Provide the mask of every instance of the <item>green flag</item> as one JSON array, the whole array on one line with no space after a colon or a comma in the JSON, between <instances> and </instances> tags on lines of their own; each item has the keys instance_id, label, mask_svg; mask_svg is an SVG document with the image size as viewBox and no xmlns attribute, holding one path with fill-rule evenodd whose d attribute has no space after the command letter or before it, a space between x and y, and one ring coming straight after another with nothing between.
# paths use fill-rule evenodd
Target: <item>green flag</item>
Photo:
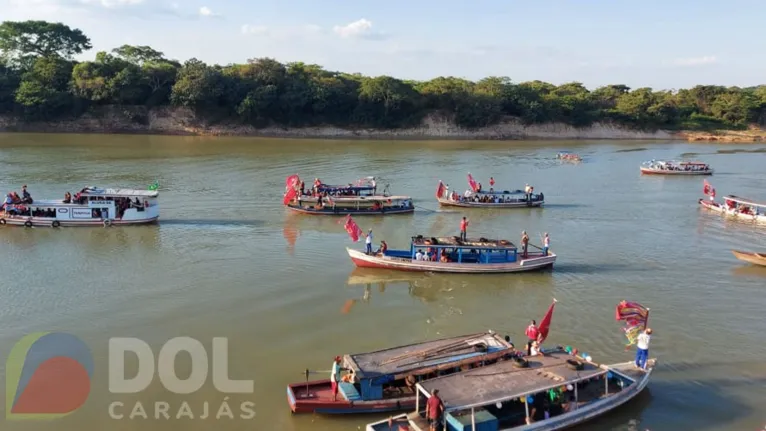
<instances>
[{"instance_id":1,"label":"green flag","mask_svg":"<svg viewBox=\"0 0 766 431\"><path fill-rule=\"evenodd\" d=\"M147 190L154 191L158 190L159 186L159 183L156 179L155 182L147 188L149 189Z\"/></svg>"}]
</instances>

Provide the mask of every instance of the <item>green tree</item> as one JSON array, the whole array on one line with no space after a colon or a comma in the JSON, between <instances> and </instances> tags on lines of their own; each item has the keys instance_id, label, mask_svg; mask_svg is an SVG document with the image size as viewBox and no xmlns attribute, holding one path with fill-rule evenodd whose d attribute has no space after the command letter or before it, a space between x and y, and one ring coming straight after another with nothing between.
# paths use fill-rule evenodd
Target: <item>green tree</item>
<instances>
[{"instance_id":1,"label":"green tree","mask_svg":"<svg viewBox=\"0 0 766 431\"><path fill-rule=\"evenodd\" d=\"M54 23L43 21L35 21L31 20L22 22L6 21L0 24L0 51L6 61L16 60L21 66L30 66L35 57L59 57L63 59L70 59L75 55L91 49L90 39L78 29L73 29L61 23Z\"/></svg>"}]
</instances>

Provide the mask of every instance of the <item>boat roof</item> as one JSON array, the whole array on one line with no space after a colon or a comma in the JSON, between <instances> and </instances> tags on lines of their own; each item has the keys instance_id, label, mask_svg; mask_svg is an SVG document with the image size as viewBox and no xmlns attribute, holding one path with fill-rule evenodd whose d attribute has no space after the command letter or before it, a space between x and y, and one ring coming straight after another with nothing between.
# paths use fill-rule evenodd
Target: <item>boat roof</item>
<instances>
[{"instance_id":1,"label":"boat roof","mask_svg":"<svg viewBox=\"0 0 766 431\"><path fill-rule=\"evenodd\" d=\"M396 200L413 199L409 196L400 196L368 195L366 196L333 196L323 197L323 199L330 199L334 201L379 201ZM309 200L313 199L315 200L318 198L311 196L301 196L301 200Z\"/></svg>"},{"instance_id":2,"label":"boat roof","mask_svg":"<svg viewBox=\"0 0 766 431\"><path fill-rule=\"evenodd\" d=\"M484 344L488 347L490 352L507 349L511 346L501 337L494 333L480 333L453 337L396 347L374 352L357 354L345 355L345 363L353 367L358 378L372 378L387 375L400 374L423 368L451 362L485 354L486 353L476 351L473 346L480 344ZM451 346L455 347L449 349L449 354L445 352L426 359L418 353L432 351Z\"/></svg>"},{"instance_id":3,"label":"boat roof","mask_svg":"<svg viewBox=\"0 0 766 431\"><path fill-rule=\"evenodd\" d=\"M114 196L147 197L157 197L160 193L155 190L144 190L121 188L105 188L107 189L90 186L81 190L81 196Z\"/></svg>"},{"instance_id":4,"label":"boat roof","mask_svg":"<svg viewBox=\"0 0 766 431\"><path fill-rule=\"evenodd\" d=\"M376 181L374 176L368 176L357 180L353 183L345 184L333 185L321 183L318 187L319 190L359 190L357 191L366 190L372 190L376 186L372 184Z\"/></svg>"},{"instance_id":5,"label":"boat roof","mask_svg":"<svg viewBox=\"0 0 766 431\"><path fill-rule=\"evenodd\" d=\"M522 194L526 194L527 193L522 190L515 190L511 191L505 190L506 191L494 190L491 191L487 190L483 190L476 192L472 192L472 194L479 195L503 195Z\"/></svg>"},{"instance_id":6,"label":"boat roof","mask_svg":"<svg viewBox=\"0 0 766 431\"><path fill-rule=\"evenodd\" d=\"M529 364L529 368L518 368L510 361L499 362L495 364L421 382L417 385L429 394L439 389L439 396L442 400L446 410L463 409L502 402L551 389L607 373L610 369L598 367L594 364L585 362L582 370L577 371L568 367L566 361L574 358L565 352L548 353L544 356L525 357Z\"/></svg>"},{"instance_id":7,"label":"boat roof","mask_svg":"<svg viewBox=\"0 0 766 431\"><path fill-rule=\"evenodd\" d=\"M736 202L736 203L754 206L759 207L765 207L766 209L766 203L758 203L748 199L742 198L732 195L728 195L724 197L725 202L727 200Z\"/></svg>"},{"instance_id":8,"label":"boat roof","mask_svg":"<svg viewBox=\"0 0 766 431\"><path fill-rule=\"evenodd\" d=\"M669 160L651 160L643 163L647 163L666 164L685 165L689 165L708 166L708 164L703 162L697 161L689 161Z\"/></svg>"},{"instance_id":9,"label":"boat roof","mask_svg":"<svg viewBox=\"0 0 766 431\"><path fill-rule=\"evenodd\" d=\"M499 239L475 238L469 238L462 240L458 237L426 237L419 235L412 237L412 245L416 246L433 247L448 247L469 248L492 249L505 250L516 249L516 246L510 241ZM430 244L425 244L427 240Z\"/></svg>"}]
</instances>

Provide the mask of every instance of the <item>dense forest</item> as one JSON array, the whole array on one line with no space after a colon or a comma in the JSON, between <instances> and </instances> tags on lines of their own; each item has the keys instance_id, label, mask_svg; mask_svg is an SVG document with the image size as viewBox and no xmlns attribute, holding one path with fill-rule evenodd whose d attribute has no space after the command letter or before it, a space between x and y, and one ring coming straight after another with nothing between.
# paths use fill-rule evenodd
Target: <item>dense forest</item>
<instances>
[{"instance_id":1,"label":"dense forest","mask_svg":"<svg viewBox=\"0 0 766 431\"><path fill-rule=\"evenodd\" d=\"M298 62L283 64L269 58L249 59L246 64L209 65L195 58L180 63L149 47L124 45L109 52L98 52L93 61L77 62L72 58L92 48L90 40L82 31L62 24L42 21L8 22L0 23L0 114L17 116L29 121L74 118L94 107L105 105L157 107L167 105L191 108L199 116L209 121L248 124L258 127L273 125L293 126L328 125L351 127L394 128L418 124L428 114L440 114L467 129L495 124L512 115L525 123L560 122L576 126L586 126L597 121L609 121L643 129L740 129L752 124L766 125L766 86L743 88L705 85L674 91L655 91L649 88L632 89L624 85L609 85L590 91L577 81L558 86L539 81L516 83L505 77L489 77L476 82L454 77L440 77L427 81L408 81L386 76L371 77L324 70L321 66ZM138 116L135 121L146 121Z\"/></svg>"}]
</instances>

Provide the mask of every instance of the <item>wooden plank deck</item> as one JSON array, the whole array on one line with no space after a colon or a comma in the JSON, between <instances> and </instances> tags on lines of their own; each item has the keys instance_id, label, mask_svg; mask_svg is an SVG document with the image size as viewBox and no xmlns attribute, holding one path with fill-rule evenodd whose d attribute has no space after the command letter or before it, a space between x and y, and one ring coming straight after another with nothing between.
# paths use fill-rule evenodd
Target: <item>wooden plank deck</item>
<instances>
[{"instance_id":1,"label":"wooden plank deck","mask_svg":"<svg viewBox=\"0 0 766 431\"><path fill-rule=\"evenodd\" d=\"M510 360L468 371L424 381L419 384L430 393L437 389L446 409L478 404L486 404L516 397L538 389L543 390L550 387L564 385L578 380L603 374L608 371L586 362L584 369L579 371L571 369L566 363L566 359L573 359L569 354L556 352L543 356L525 357L529 362L529 368L516 368Z\"/></svg>"},{"instance_id":2,"label":"wooden plank deck","mask_svg":"<svg viewBox=\"0 0 766 431\"><path fill-rule=\"evenodd\" d=\"M446 362L451 357L469 354L475 351L471 344L481 341L488 346L503 349L508 347L505 342L498 334L480 333L447 338L392 348L375 352L347 355L345 357L346 365L354 369L359 378L368 378L390 374L400 374L439 362ZM440 354L425 358L417 352L432 351L455 344L465 339L464 347L456 344L455 348Z\"/></svg>"}]
</instances>

